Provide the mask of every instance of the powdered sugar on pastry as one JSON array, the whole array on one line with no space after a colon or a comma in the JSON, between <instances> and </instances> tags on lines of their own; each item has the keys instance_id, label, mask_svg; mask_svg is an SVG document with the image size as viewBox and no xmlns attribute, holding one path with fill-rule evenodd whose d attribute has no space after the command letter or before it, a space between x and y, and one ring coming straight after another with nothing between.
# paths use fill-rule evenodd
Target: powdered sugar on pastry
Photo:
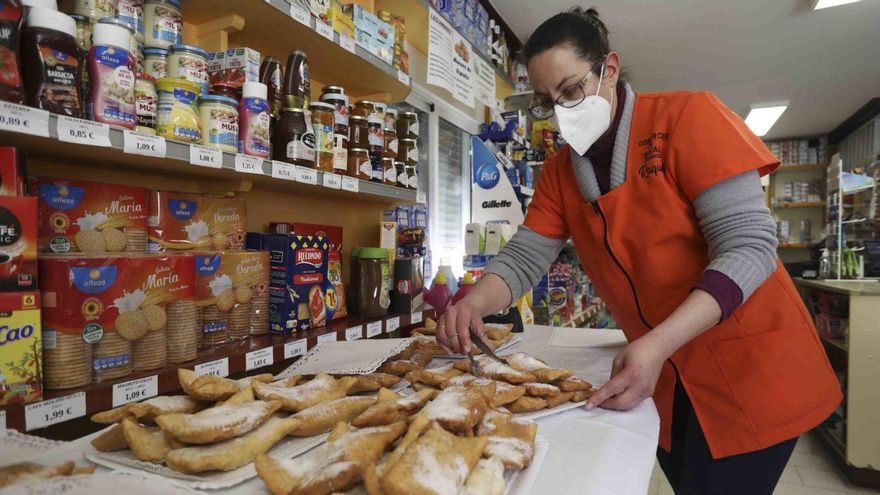
<instances>
[{"instance_id":1,"label":"powdered sugar on pastry","mask_svg":"<svg viewBox=\"0 0 880 495\"><path fill-rule=\"evenodd\" d=\"M422 445L415 445L415 462L413 469L413 481L427 491L440 495L457 495L459 487L463 484L469 473L468 467L464 459L457 456L450 459L448 463L441 464L433 450Z\"/></svg>"},{"instance_id":2,"label":"powdered sugar on pastry","mask_svg":"<svg viewBox=\"0 0 880 495\"><path fill-rule=\"evenodd\" d=\"M510 364L517 368L527 370L544 369L549 367L545 362L521 352L517 352L503 357L510 363Z\"/></svg>"},{"instance_id":3,"label":"powdered sugar on pastry","mask_svg":"<svg viewBox=\"0 0 880 495\"><path fill-rule=\"evenodd\" d=\"M264 422L269 416L280 408L280 403L274 402L255 401L241 404L217 406L194 414L170 414L157 417L156 421L166 433L183 442L199 444L210 443L238 436L252 430Z\"/></svg>"},{"instance_id":4,"label":"powdered sugar on pastry","mask_svg":"<svg viewBox=\"0 0 880 495\"><path fill-rule=\"evenodd\" d=\"M152 406L166 413L185 411L189 409L195 402L193 399L185 395L178 396L160 396L149 399L143 402L143 404Z\"/></svg>"},{"instance_id":5,"label":"powdered sugar on pastry","mask_svg":"<svg viewBox=\"0 0 880 495\"><path fill-rule=\"evenodd\" d=\"M488 445L484 455L499 457L506 467L516 466L523 467L529 463L533 455L533 447L521 439L509 437L490 436Z\"/></svg>"},{"instance_id":6,"label":"powdered sugar on pastry","mask_svg":"<svg viewBox=\"0 0 880 495\"><path fill-rule=\"evenodd\" d=\"M437 395L438 396L424 407L423 412L430 420L445 419L463 419L467 417L470 412L464 405L465 391L457 388L447 388Z\"/></svg>"}]
</instances>

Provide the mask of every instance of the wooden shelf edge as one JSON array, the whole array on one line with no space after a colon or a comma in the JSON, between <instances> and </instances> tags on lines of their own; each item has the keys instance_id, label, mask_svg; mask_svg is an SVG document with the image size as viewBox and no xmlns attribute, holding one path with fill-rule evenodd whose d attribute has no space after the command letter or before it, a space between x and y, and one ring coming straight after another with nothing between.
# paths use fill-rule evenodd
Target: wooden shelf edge
<instances>
[{"instance_id":1,"label":"wooden shelf edge","mask_svg":"<svg viewBox=\"0 0 880 495\"><path fill-rule=\"evenodd\" d=\"M826 206L826 201L819 201L817 202L780 202L775 205L776 208L801 208L822 207Z\"/></svg>"},{"instance_id":2,"label":"wooden shelf edge","mask_svg":"<svg viewBox=\"0 0 880 495\"><path fill-rule=\"evenodd\" d=\"M347 330L360 326L361 333L359 338L367 338L367 327L370 323L381 322L383 332L373 338L385 338L389 333L387 329L388 321L398 318L399 326L394 332L405 330L421 323L413 323L414 314L422 323L427 318L434 318L435 310L430 307L425 307L420 310L407 314L392 314L379 319L366 319L351 317L333 321L330 325L288 335L268 334L253 336L243 340L215 346L202 350L196 359L182 363L170 364L160 369L133 373L121 378L73 389L44 391L43 400L57 399L84 392L86 405L85 416L112 408L112 393L114 385L144 378L156 376L158 381L157 394L163 395L180 391L177 375L178 368L192 369L197 365L217 360L228 359L229 376L262 373L266 367L292 364L299 356L285 359L285 345L305 339L308 352L316 346L320 337L335 333L337 342L347 340ZM6 414L7 427L22 432L28 431L25 419L25 410L29 405L16 405L0 407ZM247 370L245 354L267 348L272 348L273 361L264 367ZM69 418L76 421L81 416ZM63 423L54 423L51 428Z\"/></svg>"},{"instance_id":3,"label":"wooden shelf edge","mask_svg":"<svg viewBox=\"0 0 880 495\"><path fill-rule=\"evenodd\" d=\"M774 174L781 173L808 172L811 171L825 171L829 164L814 163L816 164L783 164L773 171Z\"/></svg>"}]
</instances>

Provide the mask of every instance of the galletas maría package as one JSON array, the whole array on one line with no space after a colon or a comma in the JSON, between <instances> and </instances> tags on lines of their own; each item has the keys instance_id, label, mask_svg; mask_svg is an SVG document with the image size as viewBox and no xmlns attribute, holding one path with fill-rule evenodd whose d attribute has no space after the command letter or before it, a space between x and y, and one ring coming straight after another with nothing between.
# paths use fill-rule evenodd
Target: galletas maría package
<instances>
[{"instance_id":1,"label":"galletas mar\u00eda package","mask_svg":"<svg viewBox=\"0 0 880 495\"><path fill-rule=\"evenodd\" d=\"M244 247L247 221L246 201L240 198L207 196L186 193L153 191L150 196L149 236L148 251L154 253L189 251L211 251L240 250Z\"/></svg>"},{"instance_id":2,"label":"galletas mar\u00eda package","mask_svg":"<svg viewBox=\"0 0 880 495\"><path fill-rule=\"evenodd\" d=\"M30 403L40 399L42 395L42 364L43 346L41 329L39 292L16 292L14 293L0 293L0 406Z\"/></svg>"},{"instance_id":3,"label":"galletas mar\u00eda package","mask_svg":"<svg viewBox=\"0 0 880 495\"><path fill-rule=\"evenodd\" d=\"M37 208L36 198L0 196L0 292L9 291L22 291L37 290L37 228L36 224Z\"/></svg>"}]
</instances>

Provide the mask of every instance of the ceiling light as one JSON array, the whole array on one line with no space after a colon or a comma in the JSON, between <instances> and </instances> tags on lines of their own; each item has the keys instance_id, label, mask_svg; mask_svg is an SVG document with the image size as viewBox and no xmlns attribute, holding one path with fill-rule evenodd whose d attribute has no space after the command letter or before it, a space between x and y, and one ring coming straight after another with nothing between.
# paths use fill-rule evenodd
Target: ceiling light
<instances>
[{"instance_id":1,"label":"ceiling light","mask_svg":"<svg viewBox=\"0 0 880 495\"><path fill-rule=\"evenodd\" d=\"M861 1L862 0L815 0L813 7L813 10L819 10L854 3Z\"/></svg>"},{"instance_id":2,"label":"ceiling light","mask_svg":"<svg viewBox=\"0 0 880 495\"><path fill-rule=\"evenodd\" d=\"M758 136L762 136L766 135L779 118L788 107L788 102L780 103L757 105L752 105L745 121L748 127Z\"/></svg>"}]
</instances>

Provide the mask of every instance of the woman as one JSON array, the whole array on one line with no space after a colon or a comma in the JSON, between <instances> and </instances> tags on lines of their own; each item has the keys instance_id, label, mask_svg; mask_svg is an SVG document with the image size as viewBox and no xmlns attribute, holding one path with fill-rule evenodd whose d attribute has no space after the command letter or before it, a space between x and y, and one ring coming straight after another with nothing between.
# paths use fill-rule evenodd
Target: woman
<instances>
[{"instance_id":1,"label":"woman","mask_svg":"<svg viewBox=\"0 0 880 495\"><path fill-rule=\"evenodd\" d=\"M708 92L635 93L620 77L620 55L610 50L606 29L594 10L575 9L546 20L531 36L523 51L536 95L530 109L536 119L553 118L568 146L547 161L523 226L487 269L476 288L441 318L436 339L450 352L469 352L469 326L482 335L482 318L508 306L539 281L567 239L571 237L588 274L630 342L614 360L610 380L589 400L587 407L629 410L653 396L662 420L658 460L677 494L771 494L799 436L827 418L842 400L841 391L808 314L776 254L775 225L766 208L760 178L780 163L734 113Z\"/></svg>"}]
</instances>

